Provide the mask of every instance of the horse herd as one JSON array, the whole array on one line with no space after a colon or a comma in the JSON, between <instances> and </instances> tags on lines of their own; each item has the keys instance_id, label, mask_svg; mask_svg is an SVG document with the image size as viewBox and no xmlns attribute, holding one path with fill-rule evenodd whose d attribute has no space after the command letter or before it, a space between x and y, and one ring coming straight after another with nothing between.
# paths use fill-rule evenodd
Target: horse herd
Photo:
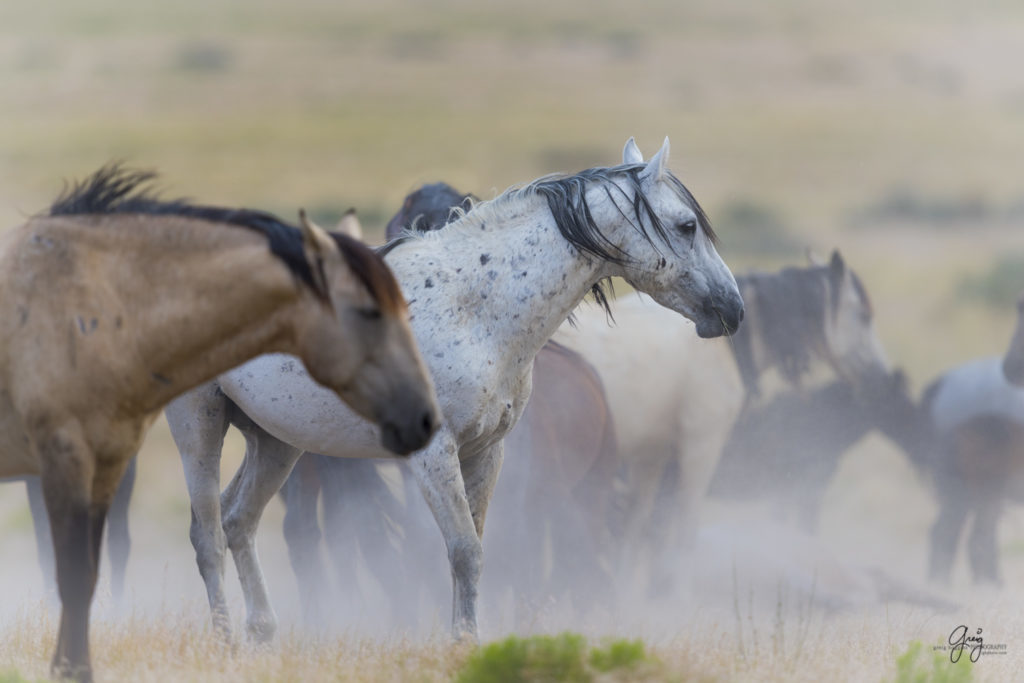
<instances>
[{"instance_id":1,"label":"horse herd","mask_svg":"<svg viewBox=\"0 0 1024 683\"><path fill-rule=\"evenodd\" d=\"M90 681L88 623L107 511L115 596L121 591L128 553L127 506L134 480L134 456L148 427L163 408L184 466L192 513L190 535L217 631L230 636L223 563L230 549L242 584L250 638L270 640L277 623L255 549L255 533L263 510L279 490L287 507L284 530L308 618L317 619L327 578L317 548L323 536L339 572L350 571L354 548L386 534L384 519L403 528L405 541L379 570L397 585L415 587L415 559L427 553L421 499L443 535L452 582L453 635L475 639L486 516L489 564L516 592L569 591L581 604L610 597L618 577L640 574L648 595L664 595L686 574L674 552L691 544L704 494L735 497L777 496L809 531L841 454L870 429L888 434L933 481L942 508L931 537L931 574L947 579L963 522L973 514L969 556L977 580L999 580L994 531L1003 500L1016 494L1017 445L1024 428L1024 352L1024 331L1018 329L1005 358L969 364L943 375L916 402L881 348L866 287L837 251L826 262L735 278L716 252L714 232L698 202L668 168L669 140L646 162L630 138L620 165L539 179L483 203L440 183L411 194L388 227L389 243L373 250L347 234L322 230L301 213L298 228L266 213L161 200L149 189L153 176L110 165L64 193L47 211L3 236L0 339L0 477L27 481L44 573L54 571L62 609L53 673ZM232 424L246 436L245 460L223 491L219 477L223 438ZM836 375L831 385L801 386L815 365ZM622 278L637 292L608 303L611 277ZM784 387L768 397L761 380L774 368ZM404 493L400 502L386 471L396 459ZM589 292L598 305L577 308ZM523 563L548 552L550 563Z\"/></svg>"}]
</instances>

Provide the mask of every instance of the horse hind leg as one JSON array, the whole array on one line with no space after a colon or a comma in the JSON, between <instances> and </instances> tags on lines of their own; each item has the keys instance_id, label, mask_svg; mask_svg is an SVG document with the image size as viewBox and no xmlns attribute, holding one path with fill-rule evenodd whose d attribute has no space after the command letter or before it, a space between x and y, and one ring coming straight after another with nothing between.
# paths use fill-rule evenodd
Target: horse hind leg
<instances>
[{"instance_id":1,"label":"horse hind leg","mask_svg":"<svg viewBox=\"0 0 1024 683\"><path fill-rule=\"evenodd\" d=\"M1002 584L999 568L997 540L998 521L1001 514L1001 499L995 495L977 506L968 540L968 554L974 583L986 583L998 586Z\"/></svg>"},{"instance_id":2,"label":"horse hind leg","mask_svg":"<svg viewBox=\"0 0 1024 683\"><path fill-rule=\"evenodd\" d=\"M111 564L111 591L116 603L121 603L123 597L127 564L131 546L128 518L129 506L136 478L137 458L133 456L115 493L108 517L108 552Z\"/></svg>"},{"instance_id":3,"label":"horse hind leg","mask_svg":"<svg viewBox=\"0 0 1024 683\"><path fill-rule=\"evenodd\" d=\"M219 636L226 640L230 639L230 621L224 589L224 562L226 543L221 520L220 493L220 462L224 438L229 425L230 402L213 382L191 390L170 403L165 410L167 421L181 457L190 499L191 511L190 538L196 554L196 562L207 591L213 625Z\"/></svg>"},{"instance_id":4,"label":"horse hind leg","mask_svg":"<svg viewBox=\"0 0 1024 683\"><path fill-rule=\"evenodd\" d=\"M247 447L243 462L222 495L223 527L228 547L232 552L247 607L247 633L254 642L263 643L272 640L277 628L277 618L272 608L256 549L255 534L263 512L269 502L285 483L302 451L273 437L253 423L237 424L246 437Z\"/></svg>"},{"instance_id":5,"label":"horse hind leg","mask_svg":"<svg viewBox=\"0 0 1024 683\"><path fill-rule=\"evenodd\" d=\"M929 579L949 584L958 543L968 510L968 506L962 494L948 490L944 495L940 494L940 512L930 531L929 572Z\"/></svg>"},{"instance_id":6,"label":"horse hind leg","mask_svg":"<svg viewBox=\"0 0 1024 683\"><path fill-rule=\"evenodd\" d=\"M331 588L326 578L320 551L321 531L318 518L318 505L322 484L318 475L316 459L323 456L307 453L300 457L280 492L286 507L283 529L291 566L296 579L304 620L308 626L322 625L326 618L325 607L333 601L329 599Z\"/></svg>"}]
</instances>

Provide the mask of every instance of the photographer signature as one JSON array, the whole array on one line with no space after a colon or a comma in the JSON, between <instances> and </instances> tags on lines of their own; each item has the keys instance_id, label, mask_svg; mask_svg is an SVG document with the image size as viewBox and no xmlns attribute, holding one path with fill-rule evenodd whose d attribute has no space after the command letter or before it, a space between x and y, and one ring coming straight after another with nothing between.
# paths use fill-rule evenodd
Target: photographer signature
<instances>
[{"instance_id":1,"label":"photographer signature","mask_svg":"<svg viewBox=\"0 0 1024 683\"><path fill-rule=\"evenodd\" d=\"M959 661L965 648L969 648L969 657L971 662L976 663L980 657L984 643L981 628L976 629L975 635L970 635L967 625L960 625L953 630L949 637L948 642L951 647L950 654L950 661L955 664Z\"/></svg>"}]
</instances>

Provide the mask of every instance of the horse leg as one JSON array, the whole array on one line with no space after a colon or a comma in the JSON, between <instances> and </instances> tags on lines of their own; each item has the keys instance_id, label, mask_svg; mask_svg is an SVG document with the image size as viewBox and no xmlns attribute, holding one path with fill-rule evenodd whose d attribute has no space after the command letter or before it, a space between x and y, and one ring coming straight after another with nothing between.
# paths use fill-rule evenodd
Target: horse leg
<instances>
[{"instance_id":1,"label":"horse leg","mask_svg":"<svg viewBox=\"0 0 1024 683\"><path fill-rule=\"evenodd\" d=\"M297 581L305 622L310 626L323 624L326 615L323 607L332 602L329 597L331 592L325 575L320 553L321 532L318 517L318 503L322 484L318 475L316 459L323 456L307 453L300 457L280 492L285 502L286 510L283 525L284 536L288 549L290 562Z\"/></svg>"},{"instance_id":2,"label":"horse leg","mask_svg":"<svg viewBox=\"0 0 1024 683\"><path fill-rule=\"evenodd\" d=\"M241 426L235 421L245 436L247 444L246 453L242 464L222 495L223 529L236 566L247 608L247 633L254 642L269 642L274 636L277 626L277 618L270 604L269 596L260 565L254 536L262 513L270 501L286 481L302 451L275 438L251 422Z\"/></svg>"},{"instance_id":3,"label":"horse leg","mask_svg":"<svg viewBox=\"0 0 1024 683\"><path fill-rule=\"evenodd\" d=\"M976 506L972 527L968 540L968 552L974 583L989 583L998 586L1002 583L1000 575L997 542L998 521L1002 510L1001 498L997 495L993 495Z\"/></svg>"},{"instance_id":4,"label":"horse leg","mask_svg":"<svg viewBox=\"0 0 1024 683\"><path fill-rule=\"evenodd\" d=\"M190 538L196 554L197 565L207 591L213 625L218 634L226 640L230 638L230 619L224 591L224 561L226 545L221 519L220 496L220 463L224 437L229 426L229 409L231 404L213 381L183 394L166 407L165 414L173 437L181 457L191 504Z\"/></svg>"},{"instance_id":5,"label":"horse leg","mask_svg":"<svg viewBox=\"0 0 1024 683\"><path fill-rule=\"evenodd\" d=\"M57 645L52 663L54 677L91 681L92 675L89 651L89 614L99 569L99 559L106 513L128 459L108 458L98 460L87 445L80 425L76 422L69 422L33 440L41 467L42 489L50 521L56 561L56 575L62 610Z\"/></svg>"},{"instance_id":6,"label":"horse leg","mask_svg":"<svg viewBox=\"0 0 1024 683\"><path fill-rule=\"evenodd\" d=\"M949 583L957 546L968 510L967 502L961 493L951 490L944 493L940 491L939 498L940 512L931 529L930 538L929 579Z\"/></svg>"},{"instance_id":7,"label":"horse leg","mask_svg":"<svg viewBox=\"0 0 1024 683\"><path fill-rule=\"evenodd\" d=\"M113 498L108 517L108 552L111 564L111 589L115 602L120 603L123 597L126 570L131 544L128 521L128 510L136 478L137 458L133 457L130 461Z\"/></svg>"},{"instance_id":8,"label":"horse leg","mask_svg":"<svg viewBox=\"0 0 1024 683\"><path fill-rule=\"evenodd\" d=\"M428 449L412 454L409 460L410 467L445 539L453 585L453 611L452 628L454 638L478 640L476 609L479 578L482 565L482 550L481 537L486 509L486 503L483 489L487 486L488 474L487 457L482 454L474 457L475 463L465 467L460 465L457 445L453 436L445 427L435 435ZM473 498L476 505L476 515L470 501L469 487L463 478L466 473L474 480ZM500 445L498 458L500 466Z\"/></svg>"},{"instance_id":9,"label":"horse leg","mask_svg":"<svg viewBox=\"0 0 1024 683\"><path fill-rule=\"evenodd\" d=\"M50 528L50 522L43 494L42 482L40 477L28 477L25 481L36 542L38 562L43 575L44 587L48 595L52 595L56 590L54 549Z\"/></svg>"}]
</instances>

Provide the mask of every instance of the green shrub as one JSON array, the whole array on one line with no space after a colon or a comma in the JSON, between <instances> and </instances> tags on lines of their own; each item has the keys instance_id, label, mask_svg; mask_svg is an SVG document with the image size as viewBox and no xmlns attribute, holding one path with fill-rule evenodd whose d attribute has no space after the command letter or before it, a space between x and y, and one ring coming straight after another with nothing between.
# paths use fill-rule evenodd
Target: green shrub
<instances>
[{"instance_id":1,"label":"green shrub","mask_svg":"<svg viewBox=\"0 0 1024 683\"><path fill-rule=\"evenodd\" d=\"M652 666L657 662L647 655L642 641L617 640L608 642L602 647L588 648L585 638L578 634L566 632L558 635L541 635L524 638L514 636L477 648L462 667L456 679L457 683L485 683L556 682L589 683L598 674L604 675L634 671L643 666Z\"/></svg>"},{"instance_id":2,"label":"green shrub","mask_svg":"<svg viewBox=\"0 0 1024 683\"><path fill-rule=\"evenodd\" d=\"M946 651L932 651L930 659L927 655L927 649L921 641L912 641L904 652L896 658L896 677L893 683L970 683L973 675L973 664L968 656L963 656L954 665Z\"/></svg>"}]
</instances>

